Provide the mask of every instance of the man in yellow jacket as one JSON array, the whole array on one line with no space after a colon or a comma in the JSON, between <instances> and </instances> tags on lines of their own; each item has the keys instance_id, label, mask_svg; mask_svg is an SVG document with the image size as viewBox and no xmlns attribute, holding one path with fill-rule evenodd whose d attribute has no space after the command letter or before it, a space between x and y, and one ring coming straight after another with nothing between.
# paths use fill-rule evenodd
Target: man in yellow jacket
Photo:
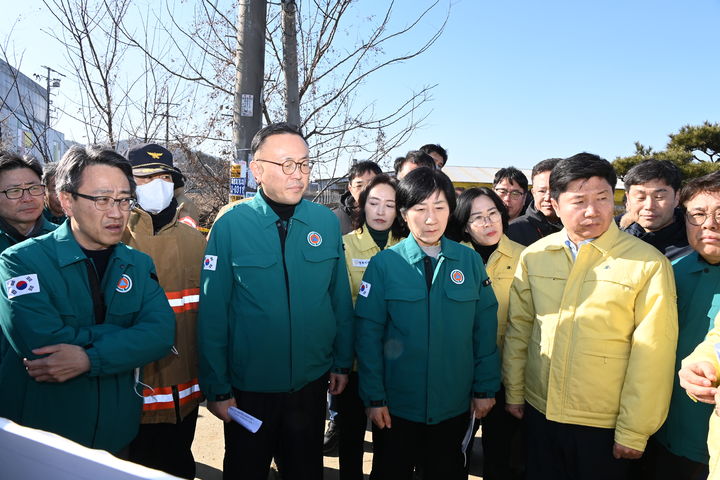
<instances>
[{"instance_id":1,"label":"man in yellow jacket","mask_svg":"<svg viewBox=\"0 0 720 480\"><path fill-rule=\"evenodd\" d=\"M613 192L617 177L610 163L595 155L582 153L558 162L550 177L551 201L564 226L563 230L537 241L522 253L510 294L509 325L506 333L503 367L508 412L525 421L528 442L527 463L528 479L630 479L631 461L641 456L648 438L662 425L667 413L672 385L677 329L676 293L670 263L660 252L634 237L619 231L613 220Z\"/></svg>"}]
</instances>

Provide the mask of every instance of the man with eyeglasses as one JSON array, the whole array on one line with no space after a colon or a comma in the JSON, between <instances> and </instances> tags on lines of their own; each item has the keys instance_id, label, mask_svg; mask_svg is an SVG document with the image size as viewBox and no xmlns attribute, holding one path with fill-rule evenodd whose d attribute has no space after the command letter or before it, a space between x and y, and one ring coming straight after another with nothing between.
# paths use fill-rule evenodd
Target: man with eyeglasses
<instances>
[{"instance_id":1,"label":"man with eyeglasses","mask_svg":"<svg viewBox=\"0 0 720 480\"><path fill-rule=\"evenodd\" d=\"M496 174L493 181L493 188L508 209L509 219L511 221L523 214L526 206L526 195L528 191L528 180L524 173L515 167L509 167L500 169Z\"/></svg>"},{"instance_id":2,"label":"man with eyeglasses","mask_svg":"<svg viewBox=\"0 0 720 480\"><path fill-rule=\"evenodd\" d=\"M131 212L123 238L124 243L151 256L156 266L160 283L175 314L176 338L173 351L163 358L143 367L143 412L139 433L130 446L130 460L137 463L183 478L195 478L195 461L191 450L202 396L198 382L196 323L199 303L200 272L206 243L203 234L183 221L183 204L173 195L183 183L184 177L174 165L171 152L157 144L142 144L129 149L127 153L136 183L138 203Z\"/></svg>"},{"instance_id":3,"label":"man with eyeglasses","mask_svg":"<svg viewBox=\"0 0 720 480\"><path fill-rule=\"evenodd\" d=\"M35 159L22 157L8 151L0 151L0 252L12 245L33 237L53 231L57 227L42 216L45 187L42 183L42 169L40 165Z\"/></svg>"},{"instance_id":4,"label":"man with eyeglasses","mask_svg":"<svg viewBox=\"0 0 720 480\"><path fill-rule=\"evenodd\" d=\"M50 431L92 448L103 449L122 457L127 456L127 447L138 431L142 405L141 384L135 370L166 355L173 346L175 324L172 310L159 284L151 258L120 243L130 210L135 202L131 167L123 157L113 151L91 146L72 146L58 165L57 182L61 204L70 219L51 233L9 248L0 255L0 324L11 348L5 352L0 373L0 415L28 427Z\"/></svg>"},{"instance_id":5,"label":"man with eyeglasses","mask_svg":"<svg viewBox=\"0 0 720 480\"><path fill-rule=\"evenodd\" d=\"M708 434L708 419L713 413L713 406L704 402L715 403L711 395L706 399L702 394L710 389L701 383L705 378L705 371L697 365L683 368L683 362L703 340L708 332L717 326L715 319L720 311L720 172L689 180L679 193L679 201L683 208L684 225L692 252L672 263L676 282L679 333L676 353L675 372L680 371L680 376L673 375L674 382L668 416L661 429L651 439L645 464L647 479L705 479L708 475L709 454L706 442ZM687 381L702 389L697 396L702 402L695 402L686 393L681 383Z\"/></svg>"},{"instance_id":6,"label":"man with eyeglasses","mask_svg":"<svg viewBox=\"0 0 720 480\"><path fill-rule=\"evenodd\" d=\"M532 188L531 192L533 200L524 214L514 220L509 224L507 234L510 239L524 246L528 246L543 237L561 230L562 225L551 204L549 179L552 169L562 159L556 158L541 161L533 167L531 176L532 180Z\"/></svg>"},{"instance_id":7,"label":"man with eyeglasses","mask_svg":"<svg viewBox=\"0 0 720 480\"><path fill-rule=\"evenodd\" d=\"M309 182L310 162L307 143L298 128L285 123L267 125L257 133L251 143L252 162L249 166L262 188L251 200L235 205L216 221L210 234L202 269L198 334L201 388L208 400L208 409L225 423L224 478L267 479L272 456L276 458L282 478L323 479L323 440L326 390L338 395L345 388L353 358L353 323L352 306L338 220L328 208L302 199ZM245 412L246 426L230 420L239 413L233 407ZM255 433L248 428L263 422Z\"/></svg>"}]
</instances>

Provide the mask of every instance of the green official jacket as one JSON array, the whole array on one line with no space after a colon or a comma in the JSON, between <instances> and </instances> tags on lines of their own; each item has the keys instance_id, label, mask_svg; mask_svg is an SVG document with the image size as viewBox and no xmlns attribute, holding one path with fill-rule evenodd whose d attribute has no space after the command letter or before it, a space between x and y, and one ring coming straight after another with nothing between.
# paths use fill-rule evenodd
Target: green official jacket
<instances>
[{"instance_id":1,"label":"green official jacket","mask_svg":"<svg viewBox=\"0 0 720 480\"><path fill-rule=\"evenodd\" d=\"M14 237L0 227L0 253L9 247L18 243ZM41 223L37 229L34 228L35 231L33 236L40 236L51 232L57 228L57 225L52 223L44 218L41 217ZM2 336L0 334L0 364L2 363L2 359L5 355L5 353L9 347L7 340Z\"/></svg>"},{"instance_id":2,"label":"green official jacket","mask_svg":"<svg viewBox=\"0 0 720 480\"><path fill-rule=\"evenodd\" d=\"M36 232L33 232L33 237L40 236L53 231L59 226L51 222L42 216L40 218L41 223L38 227ZM0 253L9 247L19 242L7 232L0 228Z\"/></svg>"},{"instance_id":3,"label":"green official jacket","mask_svg":"<svg viewBox=\"0 0 720 480\"><path fill-rule=\"evenodd\" d=\"M89 447L117 452L129 444L138 432L142 403L142 385L136 385L134 369L165 356L173 345L175 323L173 312L157 280L151 258L120 243L115 247L101 285L106 311L104 323L96 324L85 256L66 222L52 233L23 242L4 251L0 257L0 326L10 345L0 365L0 415L25 426L51 431ZM62 383L37 382L27 374L22 362L22 358L35 359L32 349L63 343L85 347L90 362L90 371Z\"/></svg>"},{"instance_id":4,"label":"green official jacket","mask_svg":"<svg viewBox=\"0 0 720 480\"><path fill-rule=\"evenodd\" d=\"M473 250L445 238L441 239L441 253L434 266L431 285L428 291L425 273L425 253L412 236L377 254L371 259L359 290L356 305L356 347L361 397L367 407L388 406L390 414L412 421L428 424L435 424L469 411L472 397L493 398L500 385L500 367L496 344L497 326L497 302L480 256Z\"/></svg>"},{"instance_id":5,"label":"green official jacket","mask_svg":"<svg viewBox=\"0 0 720 480\"><path fill-rule=\"evenodd\" d=\"M707 444L708 430L708 419L714 410L712 405L692 401L680 384L677 373L681 367L682 360L691 354L697 345L702 342L709 331L713 328L716 315L720 312L720 265L711 265L704 261L696 251L673 262L678 302L678 321L679 331L674 374L674 383L668 415L663 426L654 437L672 453L706 464L710 461Z\"/></svg>"},{"instance_id":6,"label":"green official jacket","mask_svg":"<svg viewBox=\"0 0 720 480\"><path fill-rule=\"evenodd\" d=\"M237 204L217 220L211 231L202 270L198 324L199 374L201 388L211 402L232 393L232 387L242 391L265 392L288 392L297 390L331 370L341 374L349 371L353 360L353 326L352 307L338 220L327 207L302 200L287 223L287 233L283 256L278 229L279 218L258 193L252 200Z\"/></svg>"}]
</instances>

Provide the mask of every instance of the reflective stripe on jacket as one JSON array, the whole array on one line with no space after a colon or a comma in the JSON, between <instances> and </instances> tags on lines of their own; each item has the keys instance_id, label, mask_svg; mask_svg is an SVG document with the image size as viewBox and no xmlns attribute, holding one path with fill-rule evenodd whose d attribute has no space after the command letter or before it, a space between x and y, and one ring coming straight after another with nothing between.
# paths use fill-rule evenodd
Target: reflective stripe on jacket
<instances>
[{"instance_id":1,"label":"reflective stripe on jacket","mask_svg":"<svg viewBox=\"0 0 720 480\"><path fill-rule=\"evenodd\" d=\"M176 336L174 349L168 356L143 367L142 382L148 386L143 392L145 398L143 410L142 423L176 423L178 415L182 419L199 405L202 400L197 381L198 373L196 321L199 303L201 265L206 244L204 236L198 231L178 220L184 206L180 205L172 221L154 234L151 215L139 208L133 209L123 239L128 245L151 256L155 264L160 285L164 288L167 299L175 314ZM172 388L181 392L192 387L194 395L186 396L179 395L176 402L172 401ZM162 394L165 401L160 402L147 399Z\"/></svg>"},{"instance_id":2,"label":"reflective stripe on jacket","mask_svg":"<svg viewBox=\"0 0 720 480\"><path fill-rule=\"evenodd\" d=\"M645 449L646 439L661 426L666 416L669 404L678 331L675 284L670 262L653 247L619 230L613 222L604 234L581 247L574 262L566 244L567 234L565 230L542 239L523 250L510 292L509 317L503 360L503 374L508 404L521 404L526 400L552 421L604 428L614 428L616 443L641 451Z\"/></svg>"}]
</instances>

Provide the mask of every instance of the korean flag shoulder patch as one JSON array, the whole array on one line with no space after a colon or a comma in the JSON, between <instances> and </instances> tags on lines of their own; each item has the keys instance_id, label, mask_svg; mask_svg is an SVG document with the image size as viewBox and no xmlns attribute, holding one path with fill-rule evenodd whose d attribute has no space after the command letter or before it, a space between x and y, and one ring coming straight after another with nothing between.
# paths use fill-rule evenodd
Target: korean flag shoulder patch
<instances>
[{"instance_id":1,"label":"korean flag shoulder patch","mask_svg":"<svg viewBox=\"0 0 720 480\"><path fill-rule=\"evenodd\" d=\"M206 270L215 271L216 269L217 259L218 257L214 255L205 255L205 257L203 263L203 269Z\"/></svg>"},{"instance_id":2,"label":"korean flag shoulder patch","mask_svg":"<svg viewBox=\"0 0 720 480\"><path fill-rule=\"evenodd\" d=\"M40 286L38 281L37 274L29 274L21 276L14 277L6 281L6 290L8 299L9 299L28 294L40 292Z\"/></svg>"},{"instance_id":3,"label":"korean flag shoulder patch","mask_svg":"<svg viewBox=\"0 0 720 480\"><path fill-rule=\"evenodd\" d=\"M358 294L362 296L367 298L370 292L371 286L371 284L367 282L363 281L362 282L359 288Z\"/></svg>"}]
</instances>

